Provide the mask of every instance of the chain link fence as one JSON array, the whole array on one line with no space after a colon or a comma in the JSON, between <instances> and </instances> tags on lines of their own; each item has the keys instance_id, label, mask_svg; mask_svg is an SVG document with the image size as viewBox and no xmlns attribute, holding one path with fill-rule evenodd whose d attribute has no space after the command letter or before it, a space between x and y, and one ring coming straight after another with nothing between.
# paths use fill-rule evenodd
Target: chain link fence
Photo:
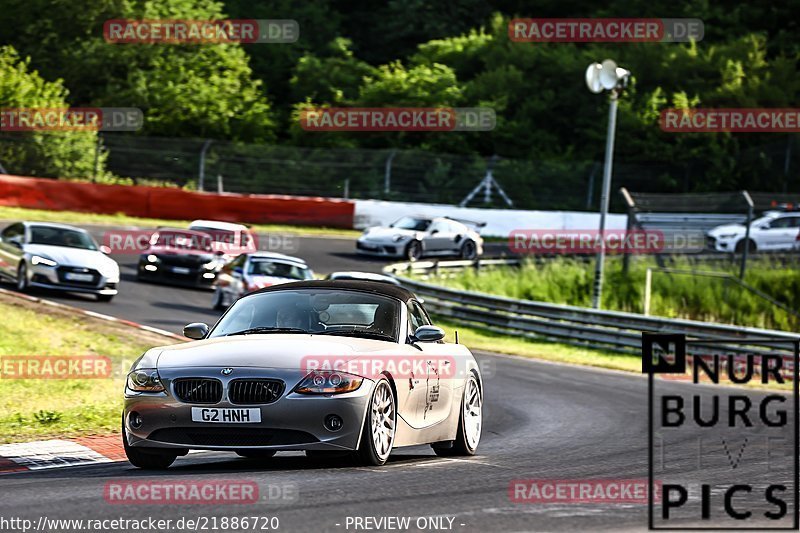
<instances>
[{"instance_id":1,"label":"chain link fence","mask_svg":"<svg viewBox=\"0 0 800 533\"><path fill-rule=\"evenodd\" d=\"M50 158L62 164L45 164L37 157L53 133L24 134L0 132L0 165L10 174L91 179L98 181L171 186L238 193L303 195L429 203L458 204L471 195L469 206L553 210L597 210L603 162L573 158L542 161L479 156L475 154L444 154L419 150L319 148L244 144L218 140L159 138L104 132L87 145L85 136L77 139L74 146L60 133L61 152ZM619 155L614 166L614 187L646 192L687 192L703 184L708 161L676 162L668 161L630 162ZM790 160L783 158L780 148L788 147L784 140L774 145L773 175L764 175L764 182L787 182L790 178ZM619 194L612 196L612 210L624 210L626 206ZM67 159L81 160L82 164L67 165ZM498 188L505 192L512 204L508 203Z\"/></svg>"}]
</instances>

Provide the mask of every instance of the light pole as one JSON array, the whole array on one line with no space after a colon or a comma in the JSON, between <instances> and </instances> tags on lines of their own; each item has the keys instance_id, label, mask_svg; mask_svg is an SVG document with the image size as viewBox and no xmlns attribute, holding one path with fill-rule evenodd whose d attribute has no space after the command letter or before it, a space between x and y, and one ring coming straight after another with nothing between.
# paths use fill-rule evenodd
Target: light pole
<instances>
[{"instance_id":1,"label":"light pole","mask_svg":"<svg viewBox=\"0 0 800 533\"><path fill-rule=\"evenodd\" d=\"M613 161L613 157L618 101L619 96L626 86L630 77L630 71L616 66L614 61L607 59L602 64L594 63L587 68L586 75L586 82L590 92L599 93L605 90L610 91L610 98L607 139L605 154L603 181L601 195L601 206L599 226L600 248L597 257L595 271L592 301L592 308L600 309L602 302L602 292L606 243L605 238L605 225L608 211Z\"/></svg>"}]
</instances>

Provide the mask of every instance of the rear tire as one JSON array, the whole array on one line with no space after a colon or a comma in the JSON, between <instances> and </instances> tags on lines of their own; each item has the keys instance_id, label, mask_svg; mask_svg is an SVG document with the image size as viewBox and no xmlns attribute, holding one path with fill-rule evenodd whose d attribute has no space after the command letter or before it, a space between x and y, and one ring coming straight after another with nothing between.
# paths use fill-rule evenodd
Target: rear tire
<instances>
[{"instance_id":1,"label":"rear tire","mask_svg":"<svg viewBox=\"0 0 800 533\"><path fill-rule=\"evenodd\" d=\"M444 457L455 456L471 456L475 454L479 443L482 427L482 397L481 390L475 375L471 373L465 384L461 405L457 434L455 439L450 447L450 442L433 444L432 447L436 455Z\"/></svg>"},{"instance_id":2,"label":"rear tire","mask_svg":"<svg viewBox=\"0 0 800 533\"><path fill-rule=\"evenodd\" d=\"M463 245L461 249L461 255L462 259L468 260L472 260L477 258L477 247L474 241L468 240Z\"/></svg>"},{"instance_id":3,"label":"rear tire","mask_svg":"<svg viewBox=\"0 0 800 533\"><path fill-rule=\"evenodd\" d=\"M142 448L135 448L128 445L127 434L123 423L122 432L122 436L124 451L130 463L135 467L148 470L165 470L175 461L179 453L166 450L162 450Z\"/></svg>"},{"instance_id":4,"label":"rear tire","mask_svg":"<svg viewBox=\"0 0 800 533\"><path fill-rule=\"evenodd\" d=\"M367 410L360 444L356 456L358 463L367 466L381 466L387 461L392 449L396 426L396 405L393 391L387 379L383 377L378 380L373 392Z\"/></svg>"}]
</instances>

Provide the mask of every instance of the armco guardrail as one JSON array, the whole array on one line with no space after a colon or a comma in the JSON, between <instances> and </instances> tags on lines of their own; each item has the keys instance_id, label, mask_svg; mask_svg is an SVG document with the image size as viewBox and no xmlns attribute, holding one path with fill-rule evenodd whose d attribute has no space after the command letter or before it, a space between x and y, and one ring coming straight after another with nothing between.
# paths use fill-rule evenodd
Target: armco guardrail
<instances>
[{"instance_id":1,"label":"armco guardrail","mask_svg":"<svg viewBox=\"0 0 800 533\"><path fill-rule=\"evenodd\" d=\"M451 261L398 263L387 266L384 272L397 278L405 286L424 298L426 307L433 313L463 323L497 332L532 338L545 339L627 353L641 353L641 332L683 333L694 339L714 341L721 339L736 340L736 344L715 343L708 348L708 353L765 353L790 355L793 350L792 342L800 341L800 335L787 332L710 323L691 320L662 318L633 313L600 310L542 302L521 300L447 288L405 277L401 274L410 272L427 273L457 268L503 264L515 264L516 260L482 260L478 261Z\"/></svg>"}]
</instances>

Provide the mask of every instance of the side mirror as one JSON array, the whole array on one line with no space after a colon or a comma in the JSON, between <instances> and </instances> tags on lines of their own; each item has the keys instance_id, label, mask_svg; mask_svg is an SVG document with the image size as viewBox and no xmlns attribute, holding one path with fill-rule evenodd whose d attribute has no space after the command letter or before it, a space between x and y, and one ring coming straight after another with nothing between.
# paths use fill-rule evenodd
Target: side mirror
<instances>
[{"instance_id":1,"label":"side mirror","mask_svg":"<svg viewBox=\"0 0 800 533\"><path fill-rule=\"evenodd\" d=\"M243 276L244 272L243 268L241 267L234 267L232 271L234 275L236 275L239 277Z\"/></svg>"},{"instance_id":2,"label":"side mirror","mask_svg":"<svg viewBox=\"0 0 800 533\"><path fill-rule=\"evenodd\" d=\"M107 255L111 253L111 248L105 245L101 245L99 249L102 253Z\"/></svg>"},{"instance_id":3,"label":"side mirror","mask_svg":"<svg viewBox=\"0 0 800 533\"><path fill-rule=\"evenodd\" d=\"M435 235L435 234L439 233L439 230L435 229L430 232L431 235Z\"/></svg>"},{"instance_id":4,"label":"side mirror","mask_svg":"<svg viewBox=\"0 0 800 533\"><path fill-rule=\"evenodd\" d=\"M208 334L209 330L209 326L204 323L191 323L183 327L183 333L185 337L195 340L200 340L204 338Z\"/></svg>"},{"instance_id":5,"label":"side mirror","mask_svg":"<svg viewBox=\"0 0 800 533\"><path fill-rule=\"evenodd\" d=\"M428 325L418 327L412 336L412 340L423 342L435 342L444 339L445 333L442 329L436 326Z\"/></svg>"},{"instance_id":6,"label":"side mirror","mask_svg":"<svg viewBox=\"0 0 800 533\"><path fill-rule=\"evenodd\" d=\"M24 248L23 247L20 237L11 237L8 242L12 245L20 249Z\"/></svg>"}]
</instances>

